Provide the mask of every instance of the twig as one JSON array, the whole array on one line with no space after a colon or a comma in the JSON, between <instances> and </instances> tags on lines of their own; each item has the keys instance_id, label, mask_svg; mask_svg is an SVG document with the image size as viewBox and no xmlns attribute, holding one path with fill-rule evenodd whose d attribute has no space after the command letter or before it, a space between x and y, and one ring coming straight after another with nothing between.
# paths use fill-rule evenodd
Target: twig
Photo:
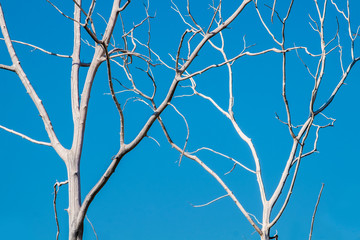
<instances>
[{"instance_id":1,"label":"twig","mask_svg":"<svg viewBox=\"0 0 360 240\"><path fill-rule=\"evenodd\" d=\"M71 17L67 15L63 12L54 4L50 1L49 0L45 0L54 7L60 14L69 19L80 24L80 22L79 22L73 18L71 18Z\"/></svg>"},{"instance_id":2,"label":"twig","mask_svg":"<svg viewBox=\"0 0 360 240\"><path fill-rule=\"evenodd\" d=\"M197 208L198 207L202 207L210 205L210 204L215 202L221 199L229 196L229 194L228 194L221 196L207 203L200 205L195 205L191 204L192 206Z\"/></svg>"},{"instance_id":3,"label":"twig","mask_svg":"<svg viewBox=\"0 0 360 240\"><path fill-rule=\"evenodd\" d=\"M29 46L34 48L34 50L39 50L47 54L59 57L66 58L71 58L71 55L67 55L59 54L51 52L39 47L32 44L27 43L20 41L15 40L11 40L12 42L24 45ZM5 40L4 38L0 38L0 40Z\"/></svg>"},{"instance_id":4,"label":"twig","mask_svg":"<svg viewBox=\"0 0 360 240\"><path fill-rule=\"evenodd\" d=\"M98 240L98 238L97 234L93 225L87 216L88 215L85 216L91 227L97 240Z\"/></svg>"},{"instance_id":5,"label":"twig","mask_svg":"<svg viewBox=\"0 0 360 240\"><path fill-rule=\"evenodd\" d=\"M7 70L14 72L15 72L15 68L13 66L3 65L5 64L0 64L0 69L4 69Z\"/></svg>"},{"instance_id":6,"label":"twig","mask_svg":"<svg viewBox=\"0 0 360 240\"><path fill-rule=\"evenodd\" d=\"M18 132L5 127L0 125L0 128L15 135L19 136L31 142L36 144L48 146L52 146L52 144L47 142L39 141L33 139L23 134Z\"/></svg>"},{"instance_id":7,"label":"twig","mask_svg":"<svg viewBox=\"0 0 360 240\"><path fill-rule=\"evenodd\" d=\"M262 231L253 220L234 194L219 176L202 161L196 156L191 154L187 152L184 152L184 156L196 162L206 171L215 178L215 179L223 188L234 202L238 208L254 228L260 235L262 235ZM173 142L160 116L157 119L159 122L167 139L171 146L175 148L177 151L182 152L182 148L181 148Z\"/></svg>"},{"instance_id":8,"label":"twig","mask_svg":"<svg viewBox=\"0 0 360 240\"><path fill-rule=\"evenodd\" d=\"M56 183L54 185L54 198L53 202L55 217L57 228L56 240L58 240L59 235L60 233L60 229L58 219L56 204L57 193L58 193L60 186L64 185L68 183L68 180L61 182L56 181Z\"/></svg>"},{"instance_id":9,"label":"twig","mask_svg":"<svg viewBox=\"0 0 360 240\"><path fill-rule=\"evenodd\" d=\"M198 152L202 150L205 150L210 151L216 154L229 159L246 170L253 173L257 173L255 171L247 167L239 162L233 158L221 153L214 150L210 148L204 147L202 147L192 152L189 152L189 154L193 154Z\"/></svg>"},{"instance_id":10,"label":"twig","mask_svg":"<svg viewBox=\"0 0 360 240\"><path fill-rule=\"evenodd\" d=\"M186 119L184 115L182 114L181 113L174 105L170 103L169 105L173 107L173 108L177 113L179 115L182 117L185 123L187 131L187 134L183 148L183 151L182 149L179 161L179 167L181 164L182 158L186 149L187 144L189 139L190 132L188 124Z\"/></svg>"},{"instance_id":11,"label":"twig","mask_svg":"<svg viewBox=\"0 0 360 240\"><path fill-rule=\"evenodd\" d=\"M54 149L63 160L66 161L66 157L68 150L63 147L59 141L56 135L49 117L47 112L41 100L32 86L30 82L21 65L14 48L8 31L3 12L1 5L0 6L0 25L2 34L5 40L6 45L14 68L17 74L37 109L43 121L44 126L52 145Z\"/></svg>"},{"instance_id":12,"label":"twig","mask_svg":"<svg viewBox=\"0 0 360 240\"><path fill-rule=\"evenodd\" d=\"M316 204L314 210L312 218L310 232L309 236L309 240L313 239L312 238L313 227L314 223L315 217L317 210L320 200L322 192L324 187L324 183L322 183L322 186L320 190Z\"/></svg>"}]
</instances>

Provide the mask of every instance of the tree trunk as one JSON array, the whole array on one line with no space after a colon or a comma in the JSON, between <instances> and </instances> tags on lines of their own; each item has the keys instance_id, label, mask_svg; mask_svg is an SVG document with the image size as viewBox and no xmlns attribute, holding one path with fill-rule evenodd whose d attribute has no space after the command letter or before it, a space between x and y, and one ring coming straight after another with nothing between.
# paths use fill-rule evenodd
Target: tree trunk
<instances>
[{"instance_id":1,"label":"tree trunk","mask_svg":"<svg viewBox=\"0 0 360 240\"><path fill-rule=\"evenodd\" d=\"M261 236L261 240L269 240L270 239L269 232L270 232L268 228L267 230L262 230L263 234Z\"/></svg>"},{"instance_id":2,"label":"tree trunk","mask_svg":"<svg viewBox=\"0 0 360 240\"><path fill-rule=\"evenodd\" d=\"M81 197L80 174L80 160L75 157L70 157L68 163L68 170L67 168L68 176L68 184L69 206L68 210L69 220L69 240L82 240L83 230L83 223L76 229L76 223L78 215L81 205Z\"/></svg>"},{"instance_id":3,"label":"tree trunk","mask_svg":"<svg viewBox=\"0 0 360 240\"><path fill-rule=\"evenodd\" d=\"M264 203L263 215L262 224L262 229L261 240L269 240L270 238L270 231L269 224L271 212L271 208L268 203L267 201L266 203Z\"/></svg>"}]
</instances>

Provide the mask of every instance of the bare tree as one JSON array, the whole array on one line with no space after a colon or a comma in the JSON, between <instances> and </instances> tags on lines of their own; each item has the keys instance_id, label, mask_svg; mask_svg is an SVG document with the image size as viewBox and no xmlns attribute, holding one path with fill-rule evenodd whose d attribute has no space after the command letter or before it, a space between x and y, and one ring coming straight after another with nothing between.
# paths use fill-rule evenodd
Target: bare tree
<instances>
[{"instance_id":1,"label":"bare tree","mask_svg":"<svg viewBox=\"0 0 360 240\"><path fill-rule=\"evenodd\" d=\"M177 144L171 137L171 130L167 130L164 120L159 120L165 134L170 144L181 154L180 161L183 156L195 161L219 183L224 190L225 194L205 204L194 206L199 207L206 206L226 197L231 198L239 210L259 235L262 240L278 239L278 234L270 235L270 231L282 216L288 204L293 192L301 161L305 158L317 152L320 130L334 125L335 119L326 116L324 112L331 104L360 57L355 53L355 49L359 28L353 28L350 19L350 2L347 1L346 10L342 11L337 2L325 0L320 3L315 0L312 7L315 11L315 15L309 14L310 29L317 34L316 42L317 46L315 51L313 46L299 45L287 41L287 30L290 18L297 18L292 13L296 1L275 1L269 6L262 1L254 0L252 6L257 13L261 26L272 41L274 46L257 52L249 52L255 46L248 46L244 40L243 48L238 55L230 54L225 51L226 47L224 33L220 32L216 40L210 40L208 51L216 50L222 58L222 62L184 73L180 80L187 81L188 92L177 96L181 98L193 97L197 96L205 100L219 113L227 120L224 124L229 124L250 150L254 168L248 167L227 153L221 152L217 146L195 148L193 151L188 151L191 133L185 112L189 112L186 107L180 101L177 105L182 106L182 111L174 106L181 119L185 122L187 135L184 146ZM284 109L284 119L276 114L276 118L287 128L291 141L290 149L282 149L289 152L277 184L272 192L266 192L263 174L263 170L259 155L261 147L257 148L250 137L240 125L244 119L253 113L249 112L244 114L241 110L235 111L235 96L242 97L233 89L237 81L242 82L251 80L236 73L235 69L247 64L234 61L244 56L259 56L270 53L275 53L280 55L278 66L272 73L267 74L273 78L277 78L277 73L281 68L281 92ZM256 180L261 201L262 216L255 216L245 207L247 203L241 200L244 193L235 191L236 183L232 188L225 182L225 178L216 173L213 168L208 166L202 158L215 158L215 155L226 158L233 163L233 167L226 174L235 174L234 167L239 167L253 175ZM206 37L212 28L220 27L226 22L222 17L222 6L221 2L211 6L213 10L211 21L207 26L200 25L190 10L190 4L187 5L187 12L183 13L175 6L176 10L185 24L189 27L188 32L194 32L192 36L187 38L187 49L193 49L195 35ZM301 101L306 104L299 107L299 105L292 106L289 100L289 82L296 81L296 75L289 73L294 61L303 66L312 80L312 88L307 92L301 93ZM228 83L227 105L223 102L224 96L219 90L211 95L206 94L206 84L207 78L200 75L221 66L227 66ZM329 70L326 66L331 61L331 67L340 69L340 74L336 76L331 74L325 75ZM337 13L337 18L332 21L325 21L328 10ZM315 215L320 198L320 193L312 219L309 239L311 239ZM334 86L325 85L323 81L337 81ZM181 50L186 51L185 47L180 46L176 60L177 65ZM319 92L324 90L331 94L319 97ZM331 23L335 25L331 32L325 25ZM208 154L202 157L200 152L208 152L214 155ZM262 67L257 61L256 65L260 72ZM186 61L180 66L188 66ZM269 139L269 134L264 134L265 138ZM198 145L199 141L193 141L194 145ZM296 112L301 112L303 116L299 116ZM256 73L252 73L251 78L255 77ZM237 184L244 184L240 180ZM252 104L249 100L246 105ZM282 138L289 139L287 135ZM340 22L342 31L340 34ZM191 56L191 50L187 56ZM208 121L205 117L202 121ZM257 82L266 80L262 79Z\"/></svg>"},{"instance_id":2,"label":"bare tree","mask_svg":"<svg viewBox=\"0 0 360 240\"><path fill-rule=\"evenodd\" d=\"M147 42L141 42L136 36L135 32L142 25L149 24L152 17L148 12L149 8L145 7L145 18L130 29L126 29L122 15L130 3L130 0L126 1L114 0L112 5L111 12L106 21L106 27L103 33L99 34L93 19L96 0L90 1L87 11L81 0L74 0L74 15L70 16L65 13L60 6L48 1L66 20L73 22L73 51L71 55L65 55L51 52L30 43L14 40L10 36L5 20L3 10L0 4L0 22L2 34L11 60L11 65L1 64L0 68L13 72L18 76L41 116L49 141L47 142L36 140L20 132L1 126L3 130L21 137L33 143L52 147L64 162L66 166L68 179L63 182L54 184L55 196L54 202L56 222L57 221L56 204L57 188L64 184L68 184L69 206L67 210L69 218L69 240L82 239L83 233L83 224L88 209L95 197L111 177L123 157L132 150L146 137L150 128L163 111L168 107L180 82L188 78L186 72L202 48L213 37L228 27L251 1L247 0L242 1L230 17L213 29L209 28L195 48L189 51L189 55L185 61L180 58L180 51L183 45L185 37L189 34L198 35L198 31L194 29L186 30L181 37L178 51L176 55L174 67L167 65L150 47L150 33ZM119 115L120 121L120 146L118 151L114 156L107 169L89 192L82 199L81 192L80 165L83 150L84 136L89 106L90 94L99 68L102 63L106 64L109 91ZM72 146L68 149L61 143L53 126L48 112L25 72L13 44L20 44L29 46L48 54L61 58L69 58L72 62L70 71L71 93L71 103L73 126ZM152 112L134 138L127 142L125 140L125 125L124 108L127 102L133 100L143 102L151 108ZM161 100L154 101L157 94L157 83L151 69L160 64L174 70L174 76L166 93ZM152 84L152 90L144 90L140 88L132 74L133 63L140 63L140 69ZM92 61L87 62L81 61L81 50L83 45L93 47ZM114 31L116 25L120 25L122 42L121 47L115 42ZM119 80L113 77L114 66L119 67L125 77ZM118 94L125 92L133 93L132 97L118 99ZM114 82L123 87L122 91L116 92ZM80 69L86 69L85 79L81 78ZM59 226L57 222L58 228L57 238L59 234ZM83 88L80 87L83 80Z\"/></svg>"},{"instance_id":3,"label":"bare tree","mask_svg":"<svg viewBox=\"0 0 360 240\"><path fill-rule=\"evenodd\" d=\"M327 0L321 7L316 0L317 20L311 18L313 30L319 35L319 52L314 53L305 46L289 46L285 40L287 23L290 16L294 1L288 2L289 6L284 16L277 10L276 0L268 7L261 9L259 1L242 0L234 10L224 18L222 1L210 5L212 14L204 28L191 11L190 2L187 1L186 17L174 3L173 10L178 13L187 28L182 32L177 49L171 57L173 61L169 63L162 59L151 46L150 20L155 17L149 13L148 3L144 10L145 17L139 22L129 28L126 24L127 19L123 17L131 1L114 0L107 20L101 16L106 24L105 30L101 34L94 18L96 0L85 4L80 0L73 0L74 15L70 16L53 2L48 1L58 13L73 24L73 50L71 56L52 52L32 44L12 39L5 21L4 13L0 4L0 22L2 34L11 60L11 65L1 64L0 68L13 72L18 76L38 111L42 119L49 141L40 141L4 126L0 125L3 130L21 137L33 143L52 147L64 162L67 170L67 181L54 183L55 194L54 203L58 239L60 229L57 218L56 205L56 197L60 186L68 183L68 194L69 240L83 239L83 227L87 212L94 199L111 177L121 160L139 144L148 134L155 121L159 122L167 139L174 148L180 152L180 163L183 156L193 160L210 173L223 188L227 194L208 203L209 204L225 197L230 197L262 239L271 239L270 230L283 214L292 193L301 159L316 152L319 130L333 125L334 120L325 116L323 112L331 103L359 58L355 56L354 45L358 33L354 35L350 23L350 7L344 12L332 1L332 5L348 25L351 59L347 63L343 59L343 52L339 33L335 32L333 39L327 40L324 27ZM246 57L262 56L267 54L277 54L281 56L282 92L287 120L280 120L287 128L292 140L292 146L282 174L274 192L269 197L265 190L260 161L257 150L252 141L244 132L235 118L234 106L235 102L233 67L236 61ZM160 115L170 106L188 125L185 117L172 102L175 95L175 91L179 91L178 97L198 96L206 100L228 119L232 127L249 148L254 161L255 169L246 166L232 157L208 147L201 147L192 152L187 150L189 138L189 128L187 128L185 145L180 146L173 141ZM96 77L102 64L106 66L109 94L112 98L119 117L119 125L113 129L120 132L119 141L120 146L104 173L88 193L82 198L81 193L80 162L82 158L86 121L88 114L90 95ZM70 148L65 148L53 126L47 109L32 85L21 64L14 45L21 44L54 56L71 60L70 78L71 90L71 103L73 127L72 144ZM220 177L196 155L203 150L228 158L233 164L233 170L237 165L256 176L262 204L262 220L258 221L244 206L237 196ZM310 95L309 108L305 120L298 126L294 126L287 96L287 55L296 53L312 57L316 62L314 69L303 62L315 82ZM246 13L245 9L250 9L258 14L258 18L275 46L259 50L243 41L243 48L231 56L225 52L225 30L234 31L228 26ZM201 75L219 68L227 70L229 99L225 109L215 99L200 92L197 88L197 78ZM340 60L342 75L332 93L318 108L316 102L321 83L325 73L325 64L330 54L336 54L336 49ZM144 123L134 137L129 138L124 111L128 103L133 101L141 102L151 110ZM215 50L222 59L205 57L205 67L199 68L198 61L204 51L210 49ZM157 66L170 70L174 74L161 82L153 72ZM286 196L280 208L272 218L272 214L276 203L284 191ZM144 40L137 37L138 29L148 26L148 38ZM82 61L84 47L92 49L91 61ZM268 22L280 22L280 35L273 33ZM303 147L310 139L311 131L315 132L313 149L308 150ZM330 121L323 125L315 124L315 118L323 116ZM293 175L287 192L285 188L289 174ZM263 16L267 10L269 17L267 22ZM142 85L145 79L151 87ZM160 87L167 90L161 92L157 91ZM116 29L121 29L119 34Z\"/></svg>"}]
</instances>

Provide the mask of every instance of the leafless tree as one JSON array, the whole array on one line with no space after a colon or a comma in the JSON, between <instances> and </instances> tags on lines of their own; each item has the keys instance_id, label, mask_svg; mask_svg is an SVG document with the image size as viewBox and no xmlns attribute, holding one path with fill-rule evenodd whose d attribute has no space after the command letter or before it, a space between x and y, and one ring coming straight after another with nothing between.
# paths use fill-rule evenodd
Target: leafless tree
<instances>
[{"instance_id":1,"label":"leafless tree","mask_svg":"<svg viewBox=\"0 0 360 240\"><path fill-rule=\"evenodd\" d=\"M187 27L180 37L177 51L172 56L173 63L168 63L156 53L156 49L150 48L150 22L153 17L145 6L145 18L129 29L125 26L123 16L131 1L114 0L111 9L111 13L107 17L105 30L100 34L94 20L95 0L88 3L88 7L80 0L74 0L74 16L68 16L61 7L48 0L55 10L73 24L73 51L71 55L54 53L32 44L12 39L5 21L3 10L0 4L0 22L2 34L11 60L11 65L1 64L0 68L13 72L18 76L41 116L49 141L40 141L4 126L0 126L3 130L21 137L33 143L48 146L54 149L66 165L68 180L54 185L55 195L54 203L56 220L56 197L58 189L61 185L68 184L68 194L69 240L83 239L83 226L89 206L111 177L121 160L139 144L144 138L149 137L148 132L155 122L159 122L170 144L181 153L180 162L183 156L193 160L199 164L218 181L227 194L209 203L229 196L249 222L263 239L270 239L270 230L281 216L290 198L301 159L316 152L319 130L333 124L334 120L329 117L329 124L319 125L314 123L317 116L324 116L322 112L328 107L345 81L351 70L359 58L355 56L354 47L357 34L353 35L350 23L349 8L343 13L333 1L332 5L348 23L350 41L351 61L345 64L342 58L342 47L338 33L334 34L334 38L326 42L324 28L325 15L328 1L321 8L315 0L315 6L318 13L317 20L311 18L313 30L319 34L320 53L313 53L304 46L295 46L287 47L285 27L291 12L294 1L290 1L290 5L284 17L278 14L276 0L269 9L271 21L281 21L281 33L278 37L272 32L258 5L258 1L242 0L232 13L223 18L222 13L222 1L212 3L211 8L213 13L206 27L202 27L191 12L190 4L188 0L186 17L174 3L173 8L179 15ZM269 198L266 194L261 171L261 166L257 151L252 141L243 131L236 120L234 111L235 95L233 91L233 64L244 56L255 57L269 53L278 54L282 57L282 92L287 118L283 123L287 126L293 143L280 180L274 192ZM255 171L235 159L208 147L203 147L191 152L187 151L187 143L189 139L189 131L183 147L173 142L163 120L160 116L168 106L180 115L187 125L186 119L172 102L176 91L180 86L192 91L190 95L196 95L208 101L227 118L236 132L250 149L255 165ZM120 145L107 169L85 197L81 197L80 161L83 152L84 136L89 106L90 94L99 68L103 63L106 67L109 91L119 115ZM51 121L49 114L20 63L14 44L22 44L54 56L71 59L71 104L73 125L72 148L65 148L58 138ZM256 176L261 198L263 210L262 221L257 221L255 216L249 213L233 192L217 174L196 155L199 151L208 151L232 160L234 167L240 166ZM290 108L287 98L287 65L286 60L289 52L307 55L317 60L315 71L303 63L314 80L307 119L298 127L293 125ZM250 52L252 46L248 46L244 40L243 47L238 54L228 57L225 51L225 43L223 31L228 28L231 23L244 14L247 7L256 10L263 26L274 42L275 47ZM222 67L227 70L229 93L227 110L210 97L197 90L196 78L204 73ZM335 53L335 49L340 51L340 62L343 73L331 95L319 108L315 108L315 102L325 71L325 63L329 55ZM124 110L129 101L138 101L148 106L151 111L144 124L134 137L127 142L125 136L126 130ZM220 53L222 60L213 59L212 63L198 70L193 62L204 49L209 47ZM284 191L290 171L295 168L289 189L285 193L286 197L280 209L272 219L271 214L276 202ZM152 70L158 65L173 71L173 77L159 82ZM81 61L81 53L84 46L94 48L90 62ZM314 148L305 152L304 145L311 131L315 131ZM144 41L136 37L137 29L148 24L148 39ZM152 89L141 87L137 80L144 77L152 85ZM158 93L158 84L169 85L165 94ZM136 69L145 74L140 77L134 77L134 66L141 66ZM116 25L121 31L119 45L115 29ZM117 79L113 74L122 71L123 79ZM80 73L81 68L86 72L84 79ZM178 97L188 97L182 94Z\"/></svg>"},{"instance_id":2,"label":"leafless tree","mask_svg":"<svg viewBox=\"0 0 360 240\"><path fill-rule=\"evenodd\" d=\"M65 55L51 52L32 44L12 39L5 21L3 10L0 4L0 22L2 34L11 60L11 65L1 64L0 68L13 72L18 76L41 116L46 132L49 138L49 142L36 140L20 132L1 126L3 130L21 137L33 143L52 147L64 162L66 166L68 180L54 185L55 195L54 203L56 220L56 198L58 187L64 184L68 184L69 206L67 210L69 218L69 240L82 239L83 233L83 224L88 209L95 197L111 177L123 157L132 150L146 137L150 128L160 115L169 105L180 82L188 78L186 72L189 67L205 44L213 37L228 27L251 1L247 0L241 2L238 7L229 18L212 30L208 30L194 49L190 50L188 58L184 60L180 60L180 51L183 45L185 37L189 34L198 35L194 28L184 32L180 39L179 50L176 56L174 67L167 66L150 46L150 34L147 42L142 42L136 38L136 29L145 24L150 24L151 15L149 15L147 7L145 7L145 18L130 29L126 29L122 15L131 1L114 0L111 8L111 12L106 23L105 31L99 35L93 19L96 0L91 1L86 10L81 0L74 0L74 16L69 16L63 11L61 6L57 6L53 2L48 1L66 20L73 22L73 51L71 55ZM106 171L84 198L81 197L80 161L82 156L85 130L89 106L90 94L99 68L102 63L106 64L109 91L119 115L120 121L120 148L113 158ZM72 146L68 149L61 143L53 127L49 114L20 63L14 44L21 44L29 46L48 54L61 58L71 58L71 101L73 128ZM135 137L126 144L125 139L125 125L124 108L127 102L132 100L140 101L149 106L152 110L145 123ZM159 64L169 67L175 73L167 92L161 101L155 101L157 90L157 83L151 69ZM131 72L133 62L141 62L145 67L140 69L151 83L153 87L151 91L141 89ZM81 50L83 45L93 47L93 56L90 62L81 61ZM115 43L114 30L117 23L122 30L121 37L122 42L121 47ZM121 80L113 79L114 65L124 72L125 78ZM130 99L117 97L125 91L134 94ZM80 69L86 69L84 83L81 90L81 78ZM114 81L123 87L122 91L116 92L114 86Z\"/></svg>"},{"instance_id":3,"label":"leafless tree","mask_svg":"<svg viewBox=\"0 0 360 240\"><path fill-rule=\"evenodd\" d=\"M316 41L317 49L303 45L298 46L286 41L288 22L293 11L295 1L273 1L270 7L263 1L254 0L252 6L257 14L263 29L273 42L274 47L256 52L250 52L252 46L248 46L244 39L244 47L237 56L225 52L225 37L223 32L219 33L216 40L209 40L210 48L218 52L222 58L222 62L190 72L185 72L180 79L187 82L186 88L191 92L176 96L182 98L197 96L207 101L219 113L229 121L223 124L229 124L250 150L253 162L254 170L229 155L218 150L216 146L210 147L201 147L188 152L191 132L186 116L178 108L174 107L186 125L187 136L184 145L175 143L171 137L171 130L167 130L164 120L159 120L165 134L170 144L181 154L180 161L183 156L195 161L217 181L225 191L225 195L219 197L205 204L196 207L206 206L226 197L230 197L241 212L263 240L278 239L277 233L271 236L270 231L284 213L292 194L302 159L317 152L320 130L334 125L335 119L326 116L324 112L331 104L360 57L356 56L355 48L359 27L354 29L350 21L350 4L347 0L346 10L342 10L334 0L327 0L319 2L314 0L313 5L316 15L309 15L310 29L318 35ZM235 77L234 68L241 66L240 62L234 63L238 59L244 56L257 56L270 53L275 53L281 55L281 60L278 64L279 68L268 74L276 76L276 71L281 70L281 78L282 86L281 91L284 109L285 121L276 114L278 121L286 126L292 143L290 149L283 149L289 152L279 179L274 191L269 194L265 191L265 186L259 152L252 140L240 126L245 117L243 111L236 113L234 109L235 97L240 95L234 90L235 81L251 81L245 77ZM245 204L241 199L242 192L237 192L230 187L221 176L216 173L213 168L208 166L203 158L215 158L214 154L225 158L233 163L232 169L224 175L236 173L232 172L237 166L252 174L256 179L261 200L262 217L257 217L246 209ZM307 103L307 111L300 110L299 106L290 106L288 94L288 83L294 80L289 77L289 62L293 61L294 53L298 63L304 66L313 82L312 88L307 92L302 93L301 101ZM187 40L188 57L191 56L194 40L194 36L199 35L205 37L209 35L209 29L220 27L226 22L222 17L222 2L212 6L213 14L211 22L205 27L198 23L188 4L186 14L175 8L184 22L190 28L186 31L194 33ZM228 73L228 90L227 103L224 107L223 96L217 92L211 96L204 93L204 88L198 91L198 86L206 86L206 78L199 76L204 73L220 66L226 66ZM340 76L325 76L326 70L329 70L325 66L331 59L341 71ZM325 24L328 11L333 11L338 14L333 31L329 31ZM319 90L327 88L331 95L319 99ZM323 86L325 79L336 80L334 87ZM310 240L312 235L315 214L320 198L320 194L311 223ZM185 47L180 46L175 60L177 65L179 57L181 51L186 51ZM339 21L343 24L342 29L346 28L342 36L339 31ZM213 154L202 158L199 152L208 152ZM296 111L303 113L301 118L293 116ZM185 113L187 107L180 104ZM256 63L258 69L263 68L260 64ZM180 66L187 66L187 60ZM240 120L234 119L237 114ZM287 10L281 12L278 8ZM245 105L252 104L246 101ZM311 148L305 147L310 144ZM246 115L251 115L249 111ZM279 199L283 200L279 203Z\"/></svg>"}]
</instances>

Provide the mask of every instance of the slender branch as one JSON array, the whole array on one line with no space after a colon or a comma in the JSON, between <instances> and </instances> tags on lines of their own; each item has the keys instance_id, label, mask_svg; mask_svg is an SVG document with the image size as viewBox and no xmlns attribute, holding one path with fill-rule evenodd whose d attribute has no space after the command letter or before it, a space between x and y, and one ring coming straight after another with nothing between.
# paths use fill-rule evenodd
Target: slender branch
<instances>
[{"instance_id":1,"label":"slender branch","mask_svg":"<svg viewBox=\"0 0 360 240\"><path fill-rule=\"evenodd\" d=\"M70 82L71 82L71 102L72 112L74 127L74 134L78 125L79 117L80 113L79 106L79 72L81 64L80 58L81 44L81 25L79 24L81 21L81 10L79 6L75 6L74 13L74 19L77 20L73 22L74 37L73 38L73 45L72 62Z\"/></svg>"},{"instance_id":2,"label":"slender branch","mask_svg":"<svg viewBox=\"0 0 360 240\"><path fill-rule=\"evenodd\" d=\"M5 64L0 64L0 69L4 69L7 70L14 72L15 72L15 68L13 66L3 65Z\"/></svg>"},{"instance_id":3,"label":"slender branch","mask_svg":"<svg viewBox=\"0 0 360 240\"><path fill-rule=\"evenodd\" d=\"M0 128L6 131L21 137L31 142L36 144L48 146L52 146L52 144L47 142L39 141L33 139L23 134L18 132L5 127L0 125Z\"/></svg>"},{"instance_id":4,"label":"slender branch","mask_svg":"<svg viewBox=\"0 0 360 240\"><path fill-rule=\"evenodd\" d=\"M56 205L56 201L57 195L59 190L62 185L68 184L68 180L61 182L56 182L54 185L54 198L53 203L55 218L56 223L57 227L57 229L56 240L58 240L58 239L60 232L60 228L58 220L57 210Z\"/></svg>"},{"instance_id":5,"label":"slender branch","mask_svg":"<svg viewBox=\"0 0 360 240\"><path fill-rule=\"evenodd\" d=\"M87 216L86 214L86 218L90 225L92 229L97 240L98 240L98 237L94 227L90 220Z\"/></svg>"},{"instance_id":6,"label":"slender branch","mask_svg":"<svg viewBox=\"0 0 360 240\"><path fill-rule=\"evenodd\" d=\"M227 195L231 198L242 213L254 228L260 235L262 235L262 231L261 230L256 224L242 205L233 193L218 175L196 156L191 154L187 152L183 152L184 156L196 162L216 180L223 188L227 193ZM163 122L159 116L158 120L168 141L172 147L176 149L177 151L181 152L184 150L177 145L173 142Z\"/></svg>"},{"instance_id":7,"label":"slender branch","mask_svg":"<svg viewBox=\"0 0 360 240\"><path fill-rule=\"evenodd\" d=\"M184 122L186 126L187 133L185 141L182 152L181 153L179 161L179 167L181 164L182 158L186 149L186 147L188 143L190 132L188 124L186 119L182 113L181 115L181 113L173 104L169 103L170 106L175 110L177 114L181 116L184 121Z\"/></svg>"},{"instance_id":8,"label":"slender branch","mask_svg":"<svg viewBox=\"0 0 360 240\"><path fill-rule=\"evenodd\" d=\"M32 44L27 43L20 41L15 40L11 40L12 42L28 46L35 48L32 50L38 50L47 54L63 58L71 58L71 56L69 55L58 54L50 51L48 51L44 49L39 47ZM0 40L5 40L4 38L0 38Z\"/></svg>"},{"instance_id":9,"label":"slender branch","mask_svg":"<svg viewBox=\"0 0 360 240\"><path fill-rule=\"evenodd\" d=\"M211 69L220 67L232 62L233 62L240 58L244 56L257 56L262 55L266 53L272 52L279 53L284 53L298 49L305 49L306 51L308 50L304 47L291 47L293 48L289 48L282 50L276 48L272 48L268 49L258 52L254 52L254 53L246 51L247 52L242 52L236 56L230 59L218 64L214 64L204 68L205 69L200 70L189 75L185 75L185 76L180 78L181 81L188 79L197 75L199 75Z\"/></svg>"},{"instance_id":10,"label":"slender branch","mask_svg":"<svg viewBox=\"0 0 360 240\"><path fill-rule=\"evenodd\" d=\"M221 199L229 196L229 194L227 194L222 196L221 196L207 203L199 205L195 205L191 204L192 206L196 208L201 207L207 206Z\"/></svg>"},{"instance_id":11,"label":"slender branch","mask_svg":"<svg viewBox=\"0 0 360 240\"><path fill-rule=\"evenodd\" d=\"M314 210L311 223L310 231L309 236L309 240L311 240L312 239L313 227L316 214L317 210L320 200L322 192L324 187L324 183L323 183L319 193L318 197Z\"/></svg>"},{"instance_id":12,"label":"slender branch","mask_svg":"<svg viewBox=\"0 0 360 240\"><path fill-rule=\"evenodd\" d=\"M248 4L252 1L250 0L243 0L240 6L235 10L233 14L220 25L216 28L210 32L204 35L204 37L191 54L189 58L179 71L180 71L180 75L181 74L186 71L189 66L198 54L206 42L216 35L221 31L226 28L229 24L235 20L237 16L241 13L246 6Z\"/></svg>"},{"instance_id":13,"label":"slender branch","mask_svg":"<svg viewBox=\"0 0 360 240\"><path fill-rule=\"evenodd\" d=\"M60 143L54 131L52 124L43 104L33 88L29 80L20 64L20 62L13 47L11 39L8 32L2 8L0 3L0 20L1 30L12 62L16 73L19 77L22 83L23 84L36 107L39 112L44 124L47 133L51 142L52 146L61 158L66 162L67 157L66 153L69 151L63 147Z\"/></svg>"},{"instance_id":14,"label":"slender branch","mask_svg":"<svg viewBox=\"0 0 360 240\"><path fill-rule=\"evenodd\" d=\"M109 87L111 94L113 100L119 113L120 119L120 146L123 147L125 143L124 142L124 130L125 132L124 125L124 118L123 111L115 95L113 87L110 62L110 57L108 52L107 47L104 43L102 46L103 46L106 56L107 69L108 75L108 81Z\"/></svg>"},{"instance_id":15,"label":"slender branch","mask_svg":"<svg viewBox=\"0 0 360 240\"><path fill-rule=\"evenodd\" d=\"M289 175L293 160L297 151L299 145L299 141L298 139L302 138L304 134L306 134L313 121L313 117L311 117L307 119L307 120L303 125L299 131L296 138L294 140L293 138L293 143L290 154L283 171L279 182L272 196L269 201L270 206L274 206L276 202L280 196L285 185L287 178ZM281 214L284 210L288 202L289 198L291 194L291 191L288 191L288 195L282 207L277 216L270 225L270 226L274 225L281 215ZM293 179L292 183L295 183L294 182L296 174L294 172L293 177ZM292 189L293 184L289 188Z\"/></svg>"},{"instance_id":16,"label":"slender branch","mask_svg":"<svg viewBox=\"0 0 360 240\"><path fill-rule=\"evenodd\" d=\"M252 173L256 174L256 171L253 170L247 167L239 162L233 158L221 153L214 150L210 148L204 147L202 147L192 152L189 152L189 154L193 154L198 152L202 150L205 150L210 151L214 153L223 157L227 158L235 163L235 165L239 165L240 166L246 170Z\"/></svg>"},{"instance_id":17,"label":"slender branch","mask_svg":"<svg viewBox=\"0 0 360 240\"><path fill-rule=\"evenodd\" d=\"M79 22L75 19L70 17L70 16L67 15L63 12L54 4L50 1L49 0L45 0L51 5L53 6L51 7L54 7L60 14L69 19L75 22L81 23Z\"/></svg>"},{"instance_id":18,"label":"slender branch","mask_svg":"<svg viewBox=\"0 0 360 240\"><path fill-rule=\"evenodd\" d=\"M276 0L274 0L272 8L271 18L271 22L273 22L273 17L275 10L276 4Z\"/></svg>"}]
</instances>

